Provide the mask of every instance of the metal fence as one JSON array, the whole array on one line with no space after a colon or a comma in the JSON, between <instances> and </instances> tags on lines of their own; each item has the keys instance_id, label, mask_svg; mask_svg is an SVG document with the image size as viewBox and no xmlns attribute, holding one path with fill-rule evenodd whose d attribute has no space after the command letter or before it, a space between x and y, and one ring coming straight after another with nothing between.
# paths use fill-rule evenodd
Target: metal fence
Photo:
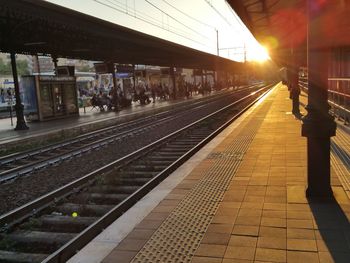
<instances>
[{"instance_id":1,"label":"metal fence","mask_svg":"<svg viewBox=\"0 0 350 263\"><path fill-rule=\"evenodd\" d=\"M344 121L345 124L349 124L350 120L350 78L337 78L331 77L333 78L328 78L328 101L331 107L331 111L333 115L339 119ZM308 91L308 85L307 74L302 74L304 75L299 76L299 85L302 90L307 93Z\"/></svg>"}]
</instances>

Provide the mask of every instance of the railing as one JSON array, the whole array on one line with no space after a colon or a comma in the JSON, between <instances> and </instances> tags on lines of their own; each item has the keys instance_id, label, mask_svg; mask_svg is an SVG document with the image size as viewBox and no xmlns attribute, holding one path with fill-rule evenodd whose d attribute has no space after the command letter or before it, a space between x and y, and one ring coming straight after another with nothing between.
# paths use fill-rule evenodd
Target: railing
<instances>
[{"instance_id":1,"label":"railing","mask_svg":"<svg viewBox=\"0 0 350 263\"><path fill-rule=\"evenodd\" d=\"M350 78L335 78L331 77L333 78L328 78L329 82L328 87L328 101L331 107L331 110L335 117L342 120L348 125L350 121ZM308 93L308 85L307 77L299 77L299 86L304 92Z\"/></svg>"}]
</instances>

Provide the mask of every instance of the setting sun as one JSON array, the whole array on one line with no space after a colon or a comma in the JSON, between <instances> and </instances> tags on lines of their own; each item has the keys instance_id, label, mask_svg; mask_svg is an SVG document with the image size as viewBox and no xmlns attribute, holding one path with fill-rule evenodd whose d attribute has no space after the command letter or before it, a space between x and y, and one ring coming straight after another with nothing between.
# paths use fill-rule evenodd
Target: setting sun
<instances>
[{"instance_id":1,"label":"setting sun","mask_svg":"<svg viewBox=\"0 0 350 263\"><path fill-rule=\"evenodd\" d=\"M250 61L264 62L269 59L270 59L267 48L264 47L260 45L256 45L252 47L248 47L247 52L247 59Z\"/></svg>"}]
</instances>

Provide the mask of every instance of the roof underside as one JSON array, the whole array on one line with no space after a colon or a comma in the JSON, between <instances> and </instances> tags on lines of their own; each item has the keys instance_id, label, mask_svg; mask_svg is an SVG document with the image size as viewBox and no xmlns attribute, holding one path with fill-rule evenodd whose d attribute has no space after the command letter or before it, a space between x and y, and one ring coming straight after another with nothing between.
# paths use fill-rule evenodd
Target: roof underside
<instances>
[{"instance_id":1,"label":"roof underside","mask_svg":"<svg viewBox=\"0 0 350 263\"><path fill-rule=\"evenodd\" d=\"M28 54L45 54L62 57L91 60L109 61L117 63L186 67L212 70L216 69L221 70L236 71L241 69L241 63L236 62L183 46L111 23L62 7L44 1L28 0L18 0L14 1L0 0L0 51Z\"/></svg>"},{"instance_id":2,"label":"roof underside","mask_svg":"<svg viewBox=\"0 0 350 263\"><path fill-rule=\"evenodd\" d=\"M350 27L350 1L339 0L325 1L312 1L312 7L315 15L311 18L307 18L307 11L306 0L226 0L240 17L256 38L260 43L267 46L270 51L273 58L284 64L288 60L292 53L298 56L301 63L305 65L306 61L307 23L311 24L313 29L317 31L314 35L318 39L317 48L325 48L350 45L350 37L348 32Z\"/></svg>"},{"instance_id":3,"label":"roof underside","mask_svg":"<svg viewBox=\"0 0 350 263\"><path fill-rule=\"evenodd\" d=\"M301 51L305 50L306 42L306 8L304 0L239 0L226 0L239 16L258 41L263 45L267 46L270 51L272 58L283 64L283 61L287 60L290 53L291 47L297 48Z\"/></svg>"}]
</instances>

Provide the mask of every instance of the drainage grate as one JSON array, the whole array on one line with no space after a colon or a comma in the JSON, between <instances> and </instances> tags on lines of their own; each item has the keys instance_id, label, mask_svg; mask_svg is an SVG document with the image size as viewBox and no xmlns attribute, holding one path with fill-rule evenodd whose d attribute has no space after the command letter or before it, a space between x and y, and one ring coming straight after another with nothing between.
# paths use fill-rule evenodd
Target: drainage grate
<instances>
[{"instance_id":1,"label":"drainage grate","mask_svg":"<svg viewBox=\"0 0 350 263\"><path fill-rule=\"evenodd\" d=\"M205 173L199 182L187 195L179 204L162 224L145 245L135 257L132 262L138 263L151 262L191 262L192 258L217 210L226 190L240 163L244 154L248 148L262 122L262 118L255 118L253 117L241 131L236 138L226 145L224 152L215 152L206 157L213 160L213 164ZM266 115L270 107L271 103L264 103L259 114L263 111Z\"/></svg>"}]
</instances>

